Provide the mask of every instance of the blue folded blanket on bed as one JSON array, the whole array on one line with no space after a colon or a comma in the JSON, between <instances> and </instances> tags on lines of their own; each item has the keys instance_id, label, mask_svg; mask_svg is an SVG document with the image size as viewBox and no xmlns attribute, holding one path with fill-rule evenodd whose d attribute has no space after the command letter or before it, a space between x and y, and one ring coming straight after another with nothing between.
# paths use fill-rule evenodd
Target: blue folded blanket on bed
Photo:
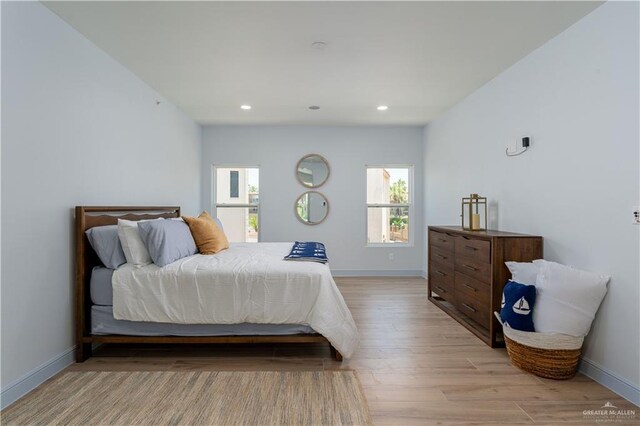
<instances>
[{"instance_id":1,"label":"blue folded blanket on bed","mask_svg":"<svg viewBox=\"0 0 640 426\"><path fill-rule=\"evenodd\" d=\"M296 241L293 246L289 255L287 255L283 260L306 261L310 261L322 263L327 263L328 259L326 255L326 250L324 244L317 242L300 242Z\"/></svg>"}]
</instances>

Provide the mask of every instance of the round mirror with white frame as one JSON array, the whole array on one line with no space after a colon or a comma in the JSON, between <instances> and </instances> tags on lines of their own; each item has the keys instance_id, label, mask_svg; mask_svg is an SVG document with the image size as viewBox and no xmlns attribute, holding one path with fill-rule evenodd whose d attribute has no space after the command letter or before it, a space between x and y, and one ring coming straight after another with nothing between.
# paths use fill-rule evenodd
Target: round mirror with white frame
<instances>
[{"instance_id":1,"label":"round mirror with white frame","mask_svg":"<svg viewBox=\"0 0 640 426\"><path fill-rule=\"evenodd\" d=\"M301 184L309 188L317 188L323 185L327 180L330 173L330 169L328 161L320 155L316 154L308 154L300 159L296 167L296 177Z\"/></svg>"},{"instance_id":2,"label":"round mirror with white frame","mask_svg":"<svg viewBox=\"0 0 640 426\"><path fill-rule=\"evenodd\" d=\"M299 221L307 225L316 225L323 222L327 217L329 210L329 203L324 195L316 191L307 191L300 196L296 201L294 207L294 212Z\"/></svg>"}]
</instances>

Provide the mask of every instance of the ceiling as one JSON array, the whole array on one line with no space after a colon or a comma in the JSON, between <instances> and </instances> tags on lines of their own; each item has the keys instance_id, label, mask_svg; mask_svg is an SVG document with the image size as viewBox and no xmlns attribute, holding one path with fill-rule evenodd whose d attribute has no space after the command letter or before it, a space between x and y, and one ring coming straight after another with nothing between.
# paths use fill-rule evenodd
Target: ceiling
<instances>
[{"instance_id":1,"label":"ceiling","mask_svg":"<svg viewBox=\"0 0 640 426\"><path fill-rule=\"evenodd\" d=\"M46 6L201 124L293 124L370 125L375 124L424 125L536 48L564 30L601 4L597 2L203 2L77 2L45 2ZM323 50L311 46L316 40L327 43ZM377 111L377 105L388 105L388 111ZM248 112L239 108L244 104L253 106ZM309 105L321 106L319 110L308 110Z\"/></svg>"}]
</instances>

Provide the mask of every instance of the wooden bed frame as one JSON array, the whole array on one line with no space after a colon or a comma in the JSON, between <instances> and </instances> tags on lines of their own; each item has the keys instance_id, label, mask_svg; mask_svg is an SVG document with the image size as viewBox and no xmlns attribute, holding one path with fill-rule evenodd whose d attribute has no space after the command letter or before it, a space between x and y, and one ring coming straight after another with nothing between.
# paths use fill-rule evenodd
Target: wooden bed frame
<instances>
[{"instance_id":1,"label":"wooden bed frame","mask_svg":"<svg viewBox=\"0 0 640 426\"><path fill-rule=\"evenodd\" d=\"M246 344L269 343L329 343L332 355L338 361L342 360L341 354L320 334L269 335L229 336L156 336L102 335L91 335L91 314L90 281L92 268L102 264L89 244L85 231L93 227L117 224L117 219L138 220L160 218L173 218L180 217L180 207L169 207L145 206L141 207L121 206L76 206L75 211L75 287L76 309L76 362L82 362L91 357L93 343L129 343L152 344Z\"/></svg>"}]
</instances>

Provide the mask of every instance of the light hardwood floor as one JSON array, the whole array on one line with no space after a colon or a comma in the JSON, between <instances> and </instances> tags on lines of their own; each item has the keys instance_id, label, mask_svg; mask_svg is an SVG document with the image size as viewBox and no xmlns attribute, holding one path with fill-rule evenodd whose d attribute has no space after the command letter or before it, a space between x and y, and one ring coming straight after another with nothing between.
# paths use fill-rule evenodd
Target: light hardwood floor
<instances>
[{"instance_id":1,"label":"light hardwood floor","mask_svg":"<svg viewBox=\"0 0 640 426\"><path fill-rule=\"evenodd\" d=\"M470 424L555 424L569 422L576 424L595 424L594 420L583 416L583 410L596 410L609 401L621 409L635 409L640 420L640 409L602 386L581 375L569 381L545 380L520 371L511 365L504 349L491 349L452 319L426 300L426 281L418 278L338 278L337 282L359 328L361 340L360 348L352 359L339 363L331 359L328 345L192 346L152 347L112 346L99 349L92 358L83 363L71 366L68 370L291 370L352 369L356 371L363 386L375 425Z\"/></svg>"}]
</instances>

